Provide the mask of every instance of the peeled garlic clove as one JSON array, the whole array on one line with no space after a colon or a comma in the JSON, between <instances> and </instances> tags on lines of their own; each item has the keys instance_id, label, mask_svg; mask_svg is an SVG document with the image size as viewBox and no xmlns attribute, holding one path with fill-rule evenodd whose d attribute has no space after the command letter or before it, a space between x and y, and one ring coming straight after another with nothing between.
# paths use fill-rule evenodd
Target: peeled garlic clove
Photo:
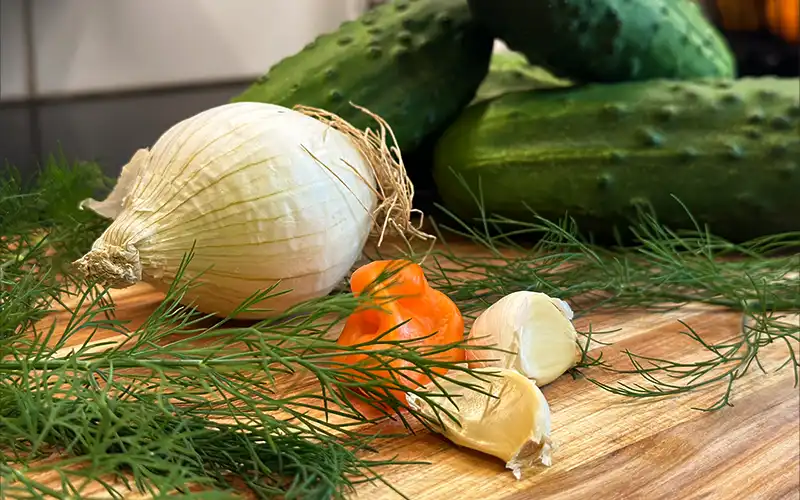
<instances>
[{"instance_id":1,"label":"peeled garlic clove","mask_svg":"<svg viewBox=\"0 0 800 500\"><path fill-rule=\"evenodd\" d=\"M414 394L408 393L406 399L411 408L434 420L439 416L441 424L432 424L436 430L455 444L479 451L502 459L518 480L524 471L540 463L546 466L552 465L552 453L550 408L543 394L533 381L510 369L481 368L473 370L480 378L463 371L447 376L461 383L480 386L482 393L449 380L439 381L440 386L453 401L440 396L430 398L441 408L435 408L429 402ZM451 413L459 422L454 422L443 410Z\"/></svg>"},{"instance_id":2,"label":"peeled garlic clove","mask_svg":"<svg viewBox=\"0 0 800 500\"><path fill-rule=\"evenodd\" d=\"M511 368L536 381L539 386L548 384L576 365L580 358L580 351L577 345L577 333L571 321L574 313L566 302L539 292L519 291L505 296L486 309L474 322L468 337L468 342L474 345L490 346L510 352L502 352L494 350L467 350L467 357L471 367L498 367Z\"/></svg>"}]
</instances>

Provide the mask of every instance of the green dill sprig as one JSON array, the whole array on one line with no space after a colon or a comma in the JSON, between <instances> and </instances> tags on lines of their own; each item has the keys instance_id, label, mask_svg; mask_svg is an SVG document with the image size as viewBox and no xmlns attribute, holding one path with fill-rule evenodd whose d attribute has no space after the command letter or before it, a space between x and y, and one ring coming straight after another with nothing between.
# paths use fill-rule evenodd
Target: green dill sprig
<instances>
[{"instance_id":1,"label":"green dill sprig","mask_svg":"<svg viewBox=\"0 0 800 500\"><path fill-rule=\"evenodd\" d=\"M800 252L800 232L772 235L740 243L728 242L697 222L687 206L681 205L695 225L695 230L677 232L660 223L655 213L640 210L629 224L635 240L624 246L599 246L588 241L570 216L558 221L544 219L533 212L525 222L487 214L482 208L480 192L473 196L482 216L476 221L464 221L443 207L439 207L451 224L436 223L436 232L445 249L427 255L426 275L433 285L453 298L467 317L472 318L506 294L522 290L542 292L571 302L577 319L595 312L634 309L648 314L673 310L692 303L700 303L741 313L743 327L723 343L711 344L684 322L680 322L689 331L684 333L698 345L699 359L682 363L625 352L632 368L618 368L605 361L594 349L610 345L596 339L605 332L579 332L582 357L572 375L582 376L603 389L621 396L640 398L672 396L697 390L723 386L719 399L705 410L717 410L729 404L735 382L747 373L754 364L764 371L760 356L766 346L784 345L787 359L778 369L792 369L796 386L800 381ZM645 380L643 384L605 383L590 375L590 368L618 375L636 374ZM483 252L463 254L446 242L445 233L479 248Z\"/></svg>"},{"instance_id":2,"label":"green dill sprig","mask_svg":"<svg viewBox=\"0 0 800 500\"><path fill-rule=\"evenodd\" d=\"M335 341L336 327L357 308L367 306L370 298L342 294L311 300L258 323L243 323L198 313L186 299L189 289L202 285L201 277L184 275L193 253L187 254L174 282L161 303L140 327L131 330L118 318L108 292L82 280L65 264L86 250L104 224L75 208L86 193L94 166L53 164L42 172L38 184L26 190L12 182L6 183L0 204L10 216L3 220L3 276L0 315L0 445L3 458L0 473L5 498L79 498L98 482L111 496L122 497L127 488L157 496L175 492L191 497L197 489L228 494L244 487L260 498L341 498L361 481L381 480L377 467L402 464L396 459L377 461L366 458L376 440L388 438L365 426L387 418L399 418L409 427L408 417L420 417L404 402L390 397L391 391L413 392L428 399L428 391L406 387L410 371L435 377L434 370L467 371L466 364L441 362L433 357L444 350L462 345L430 346L410 341L389 341L382 337L356 346L340 346ZM384 413L367 419L352 401L363 397ZM241 304L240 312L279 292L272 289L260 292ZM60 307L67 322L42 326L42 318ZM368 355L365 363L343 363L340 358L356 353ZM118 341L96 341L101 331L116 332ZM60 482L35 479L43 471L60 476ZM64 204L65 194L56 192L63 187L72 200ZM58 211L47 204L57 199ZM401 360L402 369L391 364Z\"/></svg>"},{"instance_id":3,"label":"green dill sprig","mask_svg":"<svg viewBox=\"0 0 800 500\"><path fill-rule=\"evenodd\" d=\"M96 164L82 162L70 164L61 156L51 156L39 173L31 180L26 182L15 168L8 166L0 174L0 339L18 334L49 313L68 289L77 287L77 281L69 270L69 263L83 252L101 233L106 223L94 214L77 210L80 201L108 187L111 181L104 176Z\"/></svg>"},{"instance_id":4,"label":"green dill sprig","mask_svg":"<svg viewBox=\"0 0 800 500\"><path fill-rule=\"evenodd\" d=\"M193 282L177 282L142 326L132 330L114 316L115 308L107 292L74 277L68 264L85 251L102 230L106 222L76 208L79 201L107 183L96 166L53 159L33 186L23 186L13 174L0 188L0 430L2 494L12 498L80 498L95 483L117 497L126 489L201 498L232 498L244 487L262 498L342 498L359 482L381 480L380 467L401 463L395 460L370 461L367 457L380 438L369 426L380 419L418 417L390 394L399 389L432 399L441 391L434 369L467 370L465 364L437 362L432 356L452 346L424 346L378 338L366 345L342 347L334 341L338 324L365 301L345 292L304 303L271 319L249 324L199 314L184 299ZM661 397L721 386L722 394L711 410L728 405L736 381L754 366L765 371L759 355L765 346L780 344L788 350L783 368L793 368L797 384L800 327L794 318L800 305L800 283L798 279L800 234L782 234L735 245L698 226L695 231L674 232L659 224L655 215L642 213L632 224L637 241L623 248L600 247L586 240L572 220L550 221L532 215L526 222L485 215L474 225L449 214L454 226L435 226L444 248L424 255L425 274L432 286L447 293L469 319L504 295L519 290L541 291L570 301L579 317L601 310L635 309L658 312L697 302L740 312L744 329L714 344L685 324L701 355L692 361L664 360L626 352L631 368L614 367L596 351L603 333L590 328L580 336L582 359L574 373L613 393L629 397ZM433 377L433 391L404 388L410 370ZM641 384L599 382L593 371L643 378ZM55 309L66 310L67 324L41 326L41 320ZM340 358L365 348L374 363L344 364ZM472 243L467 256L444 240L443 231ZM365 417L353 402L357 400L387 412L379 419ZM241 305L245 310L276 291L266 289ZM117 332L115 343L95 341L97 332ZM59 476L60 482L36 480L43 470ZM392 360L403 360L408 368L394 369ZM77 332L90 333L84 341L75 343ZM375 371L389 371L390 377L376 378ZM410 261L424 257L408 252ZM475 244L484 255L474 255Z\"/></svg>"},{"instance_id":5,"label":"green dill sprig","mask_svg":"<svg viewBox=\"0 0 800 500\"><path fill-rule=\"evenodd\" d=\"M726 406L732 406L731 399L735 383L749 372L755 365L764 374L768 373L760 358L761 350L773 344L783 344L786 348L786 359L776 370L789 367L793 370L795 387L800 382L797 347L800 343L800 327L796 316L788 321L784 315L777 316L771 312L746 313L742 333L718 343L708 343L702 335L685 322L680 322L687 330L680 332L693 341L705 355L702 359L686 362L643 356L625 350L632 369L617 369L606 365L607 370L620 375L635 374L643 378L645 383L630 384L621 382L608 384L589 377L591 382L614 394L639 398L672 396L704 389L710 386L722 386L723 390L715 402L706 407L697 407L693 409L708 411L718 410Z\"/></svg>"},{"instance_id":6,"label":"green dill sprig","mask_svg":"<svg viewBox=\"0 0 800 500\"><path fill-rule=\"evenodd\" d=\"M401 409L414 416L405 403L385 397L390 390L402 390L430 398L426 391L404 388L403 373L412 370L433 376L433 369L466 370L466 366L434 360L430 356L451 346L423 346L410 341L387 341L380 338L355 346L340 346L327 335L358 302L352 297L325 297L293 308L285 314L247 327L221 327L225 320L202 327L210 318L179 302L193 282L189 281L168 291L166 298L140 329L127 333L119 322L107 317L101 294L90 300L88 291L78 302L85 310L73 309L69 327L52 346L53 330L37 331L9 345L7 358L0 362L0 399L11 402L0 410L0 449L11 450L16 461L23 466L56 450L71 457L66 464L83 464L77 477L99 478L112 473L119 481L132 474L136 489L153 493L211 483L215 487L233 487L229 475L246 481L248 488L262 498L338 498L358 481L379 479L373 468L398 461L373 462L358 456L358 451L371 450L367 442L380 437L355 426L369 422L348 399L356 390L387 404L405 421ZM103 330L126 332L126 340L101 350L89 339L63 354L67 340L80 332ZM304 391L282 392L280 376L304 374L315 382ZM339 363L336 359L358 352L383 362L376 365ZM74 473L61 462L45 468L59 471L71 491L75 486ZM29 478L12 483L32 494L47 487ZM385 361L406 361L408 368L396 369ZM192 256L188 254L178 273L177 284ZM269 296L265 291L249 301L255 303ZM390 379L377 377L376 370L393 374ZM346 375L344 369L357 372L359 377ZM329 318L336 309L341 311L339 318ZM12 470L6 478L10 481L19 471ZM65 490L58 494L65 498L71 494ZM106 484L116 494L111 482Z\"/></svg>"}]
</instances>

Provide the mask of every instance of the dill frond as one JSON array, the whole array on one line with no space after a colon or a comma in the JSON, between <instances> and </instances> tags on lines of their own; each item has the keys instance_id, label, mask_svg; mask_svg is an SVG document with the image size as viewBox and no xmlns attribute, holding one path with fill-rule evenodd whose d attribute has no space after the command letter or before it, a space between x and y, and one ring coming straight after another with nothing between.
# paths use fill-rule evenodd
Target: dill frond
<instances>
[{"instance_id":1,"label":"dill frond","mask_svg":"<svg viewBox=\"0 0 800 500\"><path fill-rule=\"evenodd\" d=\"M335 344L336 329L364 300L345 292L305 302L272 319L248 324L200 314L183 300L195 280L180 280L193 253L188 253L172 289L142 325L134 329L118 318L108 292L73 275L68 263L87 250L107 222L77 208L79 201L110 185L97 166L52 158L34 183L25 186L11 169L0 187L0 483L6 498L81 498L99 486L118 499L132 489L156 497L236 498L244 488L259 498L342 499L362 481L382 481L380 468L402 462L367 458L383 438L370 424L397 418L409 429L414 418L424 425L436 424L389 396L396 389L412 392L435 405L440 380L453 377L433 375L434 370L468 371L466 364L437 362L433 356L447 347L378 339L362 345L345 347ZM573 373L616 395L635 398L662 397L713 388L722 392L711 411L730 404L736 380L755 367L765 371L759 355L767 345L784 345L788 354L781 367L793 369L798 383L800 234L782 234L738 244L719 239L707 227L678 233L660 224L654 214L641 213L631 224L637 241L624 247L601 247L586 239L569 216L556 222L532 216L523 222L485 214L478 222L462 221L443 209L452 225L435 225L442 247L420 256L410 251L403 256L423 263L430 284L452 297L468 320L508 293L520 290L540 291L569 301L579 318L596 312L626 309L659 312L698 302L741 313L742 328L723 341L711 342L684 322L685 334L702 352L695 360L668 360L625 352L630 367L615 367L602 353L612 347L591 327L580 336L581 361ZM368 419L353 405L353 398L364 397L391 409L379 418ZM408 371L423 373L434 379L434 390L405 389ZM642 377L641 384L600 382L600 373ZM344 366L340 358L356 351L379 363ZM245 310L276 291L260 291L240 306ZM446 233L469 243L469 254L444 238ZM115 342L97 340L101 332L116 332ZM59 483L40 479L45 471L60 476ZM63 324L44 321L56 309ZM391 368L390 361L406 360L407 369Z\"/></svg>"},{"instance_id":2,"label":"dill frond","mask_svg":"<svg viewBox=\"0 0 800 500\"><path fill-rule=\"evenodd\" d=\"M432 253L425 271L431 284L454 299L467 317L472 318L506 294L522 290L542 292L570 301L578 319L599 312L618 312L628 309L647 314L674 310L690 304L704 304L741 314L742 330L731 333L731 338L717 345L705 342L702 334L681 322L700 352L700 359L693 361L670 361L625 352L632 368L620 368L610 365L594 348L610 346L597 338L605 332L580 332L582 359L573 372L605 390L621 396L639 398L671 396L690 391L721 387L719 400L705 410L717 410L729 404L735 382L755 364L763 371L759 354L769 345L784 345L787 357L779 369L793 369L795 384L800 383L800 232L777 234L736 244L714 235L712 230L695 222L695 230L676 232L660 223L655 213L640 210L629 224L635 241L623 246L599 246L588 240L568 215L559 221L545 219L532 212L525 222L494 216L480 209L481 219L464 222L444 207L439 207L450 224L437 223L436 233L446 248ZM604 383L590 374L595 370L618 375L635 374L644 379L645 384ZM463 245L464 240L481 251L465 253L445 242L448 234ZM472 197L480 204L480 192ZM689 207L680 204L691 218Z\"/></svg>"},{"instance_id":3,"label":"dill frond","mask_svg":"<svg viewBox=\"0 0 800 500\"><path fill-rule=\"evenodd\" d=\"M0 322L0 438L2 495L14 498L80 498L99 483L113 497L123 497L128 489L158 497L168 494L196 495L197 489L229 494L245 488L259 498L341 499L359 482L381 480L378 467L403 464L396 460L378 461L367 458L375 441L388 438L363 425L397 417L410 429L408 418L421 417L403 402L390 397L391 391L402 390L430 398L424 391L404 388L409 371L434 376L435 369L466 370L466 365L439 361L432 357L450 346L425 346L416 341L388 341L382 338L351 347L335 343L336 327L369 298L339 294L305 302L268 320L247 324L201 314L183 299L191 287L202 286L198 275L189 279L184 273L194 254L189 251L164 299L141 326L133 329L117 318L108 292L73 275L66 262L87 249L104 224L77 209L78 203L102 179L96 166L53 164L42 172L36 185L24 187L11 174L0 199L4 214ZM365 418L352 402L356 395L390 407L374 419ZM255 294L240 306L240 313L278 291L268 289ZM344 364L340 358L358 352L379 363ZM63 324L41 321L54 310L62 310ZM44 470L61 478L59 485L39 479ZM95 341L101 331L117 333L114 341ZM392 360L405 360L403 369L388 365Z\"/></svg>"}]
</instances>

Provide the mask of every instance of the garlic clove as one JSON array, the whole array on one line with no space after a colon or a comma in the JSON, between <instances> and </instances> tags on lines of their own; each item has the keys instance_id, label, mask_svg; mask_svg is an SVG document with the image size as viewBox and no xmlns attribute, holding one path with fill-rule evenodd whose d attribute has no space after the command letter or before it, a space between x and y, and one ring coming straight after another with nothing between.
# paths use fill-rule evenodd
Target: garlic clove
<instances>
[{"instance_id":1,"label":"garlic clove","mask_svg":"<svg viewBox=\"0 0 800 500\"><path fill-rule=\"evenodd\" d=\"M489 307L475 320L467 341L474 345L492 346L509 352L469 350L468 355L471 367L499 367L515 369L524 375L535 380L537 385L542 386L552 382L578 363L580 356L577 343L577 333L571 320L573 312L566 302L539 292L519 291L505 296Z\"/></svg>"},{"instance_id":2,"label":"garlic clove","mask_svg":"<svg viewBox=\"0 0 800 500\"><path fill-rule=\"evenodd\" d=\"M521 478L523 472L539 464L550 466L552 462L551 421L549 404L541 391L533 381L512 369L479 368L472 371L482 377L478 378L464 371L447 376L461 383L479 385L481 393L449 380L440 380L439 384L451 400L443 397L437 397L435 403L455 417L459 422L454 422L448 415L417 395L409 393L405 396L409 406L423 415L435 420L438 412L442 424L433 424L434 429L455 444L500 458L517 479Z\"/></svg>"}]
</instances>

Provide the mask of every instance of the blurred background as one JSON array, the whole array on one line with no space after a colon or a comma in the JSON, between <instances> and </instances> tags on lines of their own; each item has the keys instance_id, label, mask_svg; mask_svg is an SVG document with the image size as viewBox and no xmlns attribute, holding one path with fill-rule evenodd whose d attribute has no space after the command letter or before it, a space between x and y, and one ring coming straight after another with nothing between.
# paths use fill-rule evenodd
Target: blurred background
<instances>
[{"instance_id":1,"label":"blurred background","mask_svg":"<svg viewBox=\"0 0 800 500\"><path fill-rule=\"evenodd\" d=\"M335 29L343 20L354 19L380 1L363 0L0 0L0 161L7 161L30 173L42 157L60 150L72 159L97 160L114 176L137 148L150 146L167 127L192 114L229 100L280 59L295 52L323 32ZM780 38L744 8L744 16L724 18L711 0L705 0L711 17L733 28L725 32L738 57L741 74L798 75L798 46Z\"/></svg>"},{"instance_id":2,"label":"blurred background","mask_svg":"<svg viewBox=\"0 0 800 500\"><path fill-rule=\"evenodd\" d=\"M27 171L43 156L61 149L71 158L100 161L113 175L137 148L149 146L169 125L204 109L228 101L281 58L293 54L319 34L336 28L342 21L359 16L368 6L365 0L101 0L0 0L0 161L6 160Z\"/></svg>"}]
</instances>

